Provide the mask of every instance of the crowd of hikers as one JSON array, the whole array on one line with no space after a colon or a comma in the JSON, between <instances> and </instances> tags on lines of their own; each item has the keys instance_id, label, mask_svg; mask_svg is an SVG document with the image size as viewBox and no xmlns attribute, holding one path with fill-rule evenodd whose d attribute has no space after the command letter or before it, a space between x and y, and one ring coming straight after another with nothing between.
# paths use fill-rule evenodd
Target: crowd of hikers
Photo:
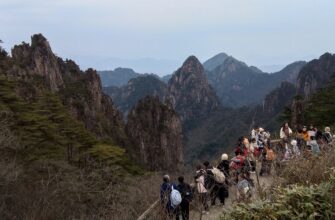
<instances>
[{"instance_id":1,"label":"crowd of hikers","mask_svg":"<svg viewBox=\"0 0 335 220\"><path fill-rule=\"evenodd\" d=\"M332 136L330 128L326 127L323 132L311 125L307 128L305 125L294 133L286 122L280 129L279 135L281 139L276 141L276 145L271 143L271 137L270 133L262 128L256 126L251 131L249 137L240 137L234 150L235 156L229 160L229 156L225 153L221 155L220 162L216 167L206 161L202 164L197 165L194 176L194 181L190 184L186 183L183 176L178 177L178 182L174 183L168 175L164 175L160 191L161 204L168 218L175 218L178 220L181 216L183 220L189 220L189 215L190 205L194 199L201 204L200 211L204 214L208 214L210 206L216 205L216 199L220 200L218 205L225 205L225 201L229 196L229 187L236 186L236 197L237 201L250 201L254 186L254 181L251 176L254 174L261 176L270 175L272 169L275 165L279 167L285 166L286 162L294 158L300 157L309 158L319 155L321 151L326 151L335 137ZM256 174L256 164L260 163L260 172Z\"/></svg>"}]
</instances>

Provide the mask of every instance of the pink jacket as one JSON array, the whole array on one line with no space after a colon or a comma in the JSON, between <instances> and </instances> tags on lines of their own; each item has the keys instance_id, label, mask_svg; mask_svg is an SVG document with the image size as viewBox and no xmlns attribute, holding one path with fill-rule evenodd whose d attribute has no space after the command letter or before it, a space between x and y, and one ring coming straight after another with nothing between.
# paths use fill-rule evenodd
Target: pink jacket
<instances>
[{"instance_id":1,"label":"pink jacket","mask_svg":"<svg viewBox=\"0 0 335 220\"><path fill-rule=\"evenodd\" d=\"M207 193L207 188L206 190L204 183L205 185L204 176L205 175L203 175L199 176L196 180L196 182L198 193ZM197 171L197 173L198 175L200 171Z\"/></svg>"}]
</instances>

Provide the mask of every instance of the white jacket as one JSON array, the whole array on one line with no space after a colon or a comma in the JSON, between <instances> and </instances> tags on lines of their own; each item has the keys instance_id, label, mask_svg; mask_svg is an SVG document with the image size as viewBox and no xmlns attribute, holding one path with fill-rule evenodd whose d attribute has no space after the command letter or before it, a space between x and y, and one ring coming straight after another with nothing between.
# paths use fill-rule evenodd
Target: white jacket
<instances>
[{"instance_id":1,"label":"white jacket","mask_svg":"<svg viewBox=\"0 0 335 220\"><path fill-rule=\"evenodd\" d=\"M280 137L281 139L286 138L288 138L285 133L283 129L283 126L280 130ZM292 130L289 128L288 128L290 136L292 134Z\"/></svg>"}]
</instances>

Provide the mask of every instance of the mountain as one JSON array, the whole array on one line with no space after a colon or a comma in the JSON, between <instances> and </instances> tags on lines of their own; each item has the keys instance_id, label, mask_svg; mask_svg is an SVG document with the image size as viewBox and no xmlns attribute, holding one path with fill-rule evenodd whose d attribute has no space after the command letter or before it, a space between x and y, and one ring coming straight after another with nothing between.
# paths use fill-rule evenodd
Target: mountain
<instances>
[{"instance_id":1,"label":"mountain","mask_svg":"<svg viewBox=\"0 0 335 220\"><path fill-rule=\"evenodd\" d=\"M183 161L182 132L181 122L176 112L168 106L161 103L158 97L148 96L139 101L137 105L129 112L127 125L126 127L127 133L136 148L135 151L139 152L141 163L145 164L148 169L153 170L171 170L175 171L182 167Z\"/></svg>"},{"instance_id":2,"label":"mountain","mask_svg":"<svg viewBox=\"0 0 335 220\"><path fill-rule=\"evenodd\" d=\"M203 65L204 69L208 71L212 71L217 67L223 64L225 60L229 57L227 54L224 53L220 53L218 54L204 62Z\"/></svg>"},{"instance_id":3,"label":"mountain","mask_svg":"<svg viewBox=\"0 0 335 220\"><path fill-rule=\"evenodd\" d=\"M158 96L162 100L166 93L167 87L165 84L156 77L152 75L141 75L137 77L129 80L128 83L120 88L111 86L112 87L104 87L104 92L110 96L113 100L118 109L126 115L127 115L129 110L136 105L139 100L149 95Z\"/></svg>"},{"instance_id":4,"label":"mountain","mask_svg":"<svg viewBox=\"0 0 335 220\"><path fill-rule=\"evenodd\" d=\"M214 91L209 84L206 77L203 66L195 56L189 56L183 64L174 74L169 81L167 95L167 99L178 113L180 116L183 123L187 122L191 122L195 120L200 120L200 118L205 117L220 106L220 103Z\"/></svg>"},{"instance_id":5,"label":"mountain","mask_svg":"<svg viewBox=\"0 0 335 220\"><path fill-rule=\"evenodd\" d=\"M306 64L299 74L297 80L297 86L298 94L302 95L306 99L310 98L311 95L319 89L323 87L330 82L331 78L335 73L335 54L325 53L318 59L313 60Z\"/></svg>"},{"instance_id":6,"label":"mountain","mask_svg":"<svg viewBox=\"0 0 335 220\"><path fill-rule=\"evenodd\" d=\"M43 35L39 34L32 36L31 45L24 43L20 45L16 45L12 50L12 59L15 64L12 69L8 73L9 76L21 79L25 81L36 80L40 77L46 84L52 92L56 93L61 99L63 103L69 110L72 116L84 123L86 128L101 138L109 137L113 136L114 140L121 145L125 144L123 129L124 125L120 112L114 107L111 99L106 95L102 93L102 88L100 79L97 73L93 69L89 69L85 72L81 71L77 65L73 61L69 60L64 61L60 58L55 56L51 49L49 43ZM33 97L35 94L26 93L25 95Z\"/></svg>"},{"instance_id":7,"label":"mountain","mask_svg":"<svg viewBox=\"0 0 335 220\"><path fill-rule=\"evenodd\" d=\"M286 81L294 83L300 70L305 64L305 62L296 62L289 65L279 72L271 74L265 73L255 67L246 65L246 64L232 57L225 58L223 63L212 70L207 70L208 81L215 90L223 105L229 107L240 107L246 105L254 105L260 103L271 90L279 86L281 82Z\"/></svg>"},{"instance_id":8,"label":"mountain","mask_svg":"<svg viewBox=\"0 0 335 220\"><path fill-rule=\"evenodd\" d=\"M98 71L99 74L101 78L102 83L104 87L113 86L122 87L120 86L126 85L129 80L137 77L141 75L133 70L128 68L116 68L115 70L111 71Z\"/></svg>"}]
</instances>

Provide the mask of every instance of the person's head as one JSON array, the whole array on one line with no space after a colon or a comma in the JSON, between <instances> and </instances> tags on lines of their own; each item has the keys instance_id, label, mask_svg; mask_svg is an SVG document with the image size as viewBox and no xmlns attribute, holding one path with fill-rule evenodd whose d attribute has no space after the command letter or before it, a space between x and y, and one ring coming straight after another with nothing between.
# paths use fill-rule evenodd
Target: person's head
<instances>
[{"instance_id":1,"label":"person's head","mask_svg":"<svg viewBox=\"0 0 335 220\"><path fill-rule=\"evenodd\" d=\"M180 183L184 183L184 178L185 177L181 176L179 177L178 178L178 182Z\"/></svg>"},{"instance_id":2,"label":"person's head","mask_svg":"<svg viewBox=\"0 0 335 220\"><path fill-rule=\"evenodd\" d=\"M228 156L225 152L223 155L222 153L221 160L223 161L227 161L228 160Z\"/></svg>"},{"instance_id":3,"label":"person's head","mask_svg":"<svg viewBox=\"0 0 335 220\"><path fill-rule=\"evenodd\" d=\"M256 139L254 138L252 138L251 141L252 143L256 143Z\"/></svg>"},{"instance_id":4,"label":"person's head","mask_svg":"<svg viewBox=\"0 0 335 220\"><path fill-rule=\"evenodd\" d=\"M314 130L314 126L311 124L309 127L310 130Z\"/></svg>"},{"instance_id":5,"label":"person's head","mask_svg":"<svg viewBox=\"0 0 335 220\"><path fill-rule=\"evenodd\" d=\"M248 138L244 138L243 141L243 143L245 146L249 144L249 142Z\"/></svg>"},{"instance_id":6,"label":"person's head","mask_svg":"<svg viewBox=\"0 0 335 220\"><path fill-rule=\"evenodd\" d=\"M211 164L207 161L206 160L203 164L206 168Z\"/></svg>"},{"instance_id":7,"label":"person's head","mask_svg":"<svg viewBox=\"0 0 335 220\"><path fill-rule=\"evenodd\" d=\"M325 127L325 132L330 132L331 131L330 127Z\"/></svg>"},{"instance_id":8,"label":"person's head","mask_svg":"<svg viewBox=\"0 0 335 220\"><path fill-rule=\"evenodd\" d=\"M307 131L307 127L305 126L303 126L303 132L306 132Z\"/></svg>"},{"instance_id":9,"label":"person's head","mask_svg":"<svg viewBox=\"0 0 335 220\"><path fill-rule=\"evenodd\" d=\"M259 130L260 133L263 133L264 131L264 129L260 127Z\"/></svg>"},{"instance_id":10,"label":"person's head","mask_svg":"<svg viewBox=\"0 0 335 220\"><path fill-rule=\"evenodd\" d=\"M291 143L292 146L296 146L297 145L297 141L296 140L292 140Z\"/></svg>"},{"instance_id":11,"label":"person's head","mask_svg":"<svg viewBox=\"0 0 335 220\"><path fill-rule=\"evenodd\" d=\"M285 122L283 125L284 128L288 128L289 126L288 122Z\"/></svg>"},{"instance_id":12,"label":"person's head","mask_svg":"<svg viewBox=\"0 0 335 220\"><path fill-rule=\"evenodd\" d=\"M239 139L238 137L238 145L241 145L243 143L244 137L240 137Z\"/></svg>"},{"instance_id":13,"label":"person's head","mask_svg":"<svg viewBox=\"0 0 335 220\"><path fill-rule=\"evenodd\" d=\"M168 183L170 180L170 178L168 174L167 174L163 176L163 182Z\"/></svg>"},{"instance_id":14,"label":"person's head","mask_svg":"<svg viewBox=\"0 0 335 220\"><path fill-rule=\"evenodd\" d=\"M298 133L302 133L303 131L300 127L298 130Z\"/></svg>"}]
</instances>

